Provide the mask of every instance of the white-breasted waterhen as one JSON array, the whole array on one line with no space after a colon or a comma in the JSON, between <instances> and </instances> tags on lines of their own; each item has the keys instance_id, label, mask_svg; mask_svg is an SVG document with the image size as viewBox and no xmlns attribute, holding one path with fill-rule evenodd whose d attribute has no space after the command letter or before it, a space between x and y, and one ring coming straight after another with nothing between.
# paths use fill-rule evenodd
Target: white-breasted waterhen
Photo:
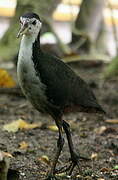
<instances>
[{"instance_id":1,"label":"white-breasted waterhen","mask_svg":"<svg viewBox=\"0 0 118 180\"><path fill-rule=\"evenodd\" d=\"M63 128L65 132L68 142L69 149L71 158L71 164L69 169L68 167L69 174L70 176L75 166L79 164L80 155L75 152L71 136L69 124L62 119L64 113L75 111L80 112L80 111L85 112L92 112L105 113L101 106L97 102L96 98L90 88L69 66L63 62L58 58L42 51L40 47L40 32L42 23L38 15L34 13L26 13L20 17L20 21L21 27L17 37L23 36L22 37L21 43L19 51L18 63L17 68L18 80L24 94L27 98L38 111L47 113L52 116L59 130L59 138L57 142L57 150L55 154L51 169L48 174L47 179L53 179L54 177L56 165L64 144L64 140L62 130Z\"/></svg>"}]
</instances>

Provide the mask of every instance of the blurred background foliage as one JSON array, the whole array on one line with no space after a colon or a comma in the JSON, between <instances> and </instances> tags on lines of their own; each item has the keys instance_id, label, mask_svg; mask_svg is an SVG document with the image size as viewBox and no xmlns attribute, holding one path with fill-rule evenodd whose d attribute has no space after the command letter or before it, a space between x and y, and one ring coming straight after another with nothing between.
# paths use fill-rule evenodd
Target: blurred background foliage
<instances>
[{"instance_id":1,"label":"blurred background foliage","mask_svg":"<svg viewBox=\"0 0 118 180\"><path fill-rule=\"evenodd\" d=\"M101 60L108 64L107 68L104 71L104 77L110 77L118 75L118 4L117 0L55 0L38 0L32 1L28 0L22 1L24 0L1 0L0 7L0 27L1 31L0 38L0 60L17 60L17 58L20 40L17 39L16 36L19 29L19 17L24 13L30 11L35 12L40 15L43 23L43 26L41 34L41 44L42 48L62 57L66 62L82 60Z\"/></svg>"}]
</instances>

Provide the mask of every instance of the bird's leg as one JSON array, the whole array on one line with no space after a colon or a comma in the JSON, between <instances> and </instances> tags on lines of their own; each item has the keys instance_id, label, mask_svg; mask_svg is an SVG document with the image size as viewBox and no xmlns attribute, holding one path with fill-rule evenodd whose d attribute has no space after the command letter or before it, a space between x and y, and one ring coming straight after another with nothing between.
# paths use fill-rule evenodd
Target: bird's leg
<instances>
[{"instance_id":1,"label":"bird's leg","mask_svg":"<svg viewBox=\"0 0 118 180\"><path fill-rule=\"evenodd\" d=\"M46 180L49 180L56 179L56 177L54 177L55 170L57 162L58 162L58 159L62 150L64 143L64 139L62 135L62 121L56 121L56 125L58 126L59 132L59 137L57 143L57 148L55 156L53 160L52 165L50 172L49 172L47 177Z\"/></svg>"},{"instance_id":2,"label":"bird's leg","mask_svg":"<svg viewBox=\"0 0 118 180\"><path fill-rule=\"evenodd\" d=\"M70 150L71 160L72 162L70 166L65 170L69 171L69 175L71 175L73 170L76 165L78 166L80 172L82 172L79 165L79 161L80 157L82 159L88 159L86 158L81 156L74 151L74 148L71 135L70 128L69 124L63 120L63 128L66 134L68 142L69 150Z\"/></svg>"}]
</instances>

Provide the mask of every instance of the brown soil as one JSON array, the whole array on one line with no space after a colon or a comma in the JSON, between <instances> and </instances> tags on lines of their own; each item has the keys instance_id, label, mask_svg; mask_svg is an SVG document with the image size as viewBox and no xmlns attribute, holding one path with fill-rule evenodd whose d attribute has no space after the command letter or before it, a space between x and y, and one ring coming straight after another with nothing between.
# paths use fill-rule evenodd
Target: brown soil
<instances>
[{"instance_id":1,"label":"brown soil","mask_svg":"<svg viewBox=\"0 0 118 180\"><path fill-rule=\"evenodd\" d=\"M16 96L15 95L1 94L0 99L0 127L2 128L3 125L9 123L22 117L29 122L37 122L41 121L43 124L42 128L38 128L30 130L20 130L15 133L10 133L6 131L0 130L0 147L4 144L7 149L14 157L10 160L9 175L9 180L18 180L16 179L25 180L41 180L45 179L45 175L50 167L45 162L37 160L43 155L45 155L52 159L54 154L54 150L56 146L56 141L58 137L58 132L49 130L45 125L48 124L54 124L54 122L49 116L43 115L36 111L24 97ZM93 160L85 161L80 161L80 166L82 170L83 174L81 176L77 167L75 169L71 178L72 180L76 179L97 180L109 180L113 179L114 180L118 179L118 170L113 169L118 163L118 124L108 123L104 121L110 118L99 115L94 114L76 113L72 113L64 117L71 125L72 129L72 134L75 147L76 151L90 158L93 153ZM78 64L71 64L72 68L91 85L92 88L96 95L99 102L112 119L118 119L118 84L116 79L112 80L103 81L101 78L101 74L104 69L103 65L94 67L90 65L85 66ZM65 144L59 160L58 167L61 167L68 163L69 157L70 159L67 143L65 140ZM23 141L27 142L30 146L25 150L19 150L19 143ZM98 129L103 126L107 128L100 133L99 134ZM69 177L63 176L57 179L69 179ZM19 178L15 175L18 174Z\"/></svg>"}]
</instances>

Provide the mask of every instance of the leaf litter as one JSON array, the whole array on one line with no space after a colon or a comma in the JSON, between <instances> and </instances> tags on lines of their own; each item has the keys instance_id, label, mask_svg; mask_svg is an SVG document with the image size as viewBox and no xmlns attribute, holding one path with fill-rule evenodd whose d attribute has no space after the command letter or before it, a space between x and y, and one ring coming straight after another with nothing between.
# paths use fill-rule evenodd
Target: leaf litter
<instances>
[{"instance_id":1,"label":"leaf litter","mask_svg":"<svg viewBox=\"0 0 118 180\"><path fill-rule=\"evenodd\" d=\"M19 130L25 130L37 128L41 127L42 123L38 122L40 123L29 123L21 119L19 119L17 120L12 122L4 125L3 128L3 130L5 130L9 132L17 132Z\"/></svg>"},{"instance_id":2,"label":"leaf litter","mask_svg":"<svg viewBox=\"0 0 118 180\"><path fill-rule=\"evenodd\" d=\"M112 100L118 98L117 91L113 91L113 89L117 89L118 85L116 82L104 82L103 87L99 86L99 82L94 80L98 80L98 69L89 69L84 70L79 68L79 73L83 77L87 80L91 80L97 82L97 88L94 88L95 92L100 103L108 113L111 113L111 122L106 118L100 118L96 115L87 114L87 115L79 113L74 113L71 115L67 115L66 119L71 119L72 121L71 128L76 130L71 130L74 143L76 150L81 153L86 154L92 157L92 161L87 162L81 161L80 164L82 168L83 172L88 168L92 171L92 175L85 175L85 177L79 175L78 169L76 167L71 180L75 180L81 178L88 180L88 179L105 180L114 180L118 179L118 170L113 167L118 166L118 158L117 133L117 129L118 125L117 121L118 115L118 105ZM1 118L0 125L3 130L3 124L8 125L14 119L18 119L19 116L30 117L31 122L35 122L40 125L35 128L24 128L21 126L17 128L14 133L8 133L14 131L5 130L0 132L1 140L12 150L8 152L13 152L16 147L20 148L20 144L25 148L25 144L28 143L29 145L27 150L20 154L16 154L15 159L11 159L10 168L15 169L19 171L20 180L24 179L33 180L43 180L45 176L45 172L43 175L43 171L47 172L48 167L42 163L36 164L37 157L46 156L50 159L54 157L52 152L55 145L56 147L56 139L58 138L58 134L55 129L53 130L48 128L53 121L47 123L48 118L45 115L43 116L35 110L29 104L25 106L21 109L19 105L23 105L25 101L24 97L19 97L11 96L7 95L1 96L2 99L0 105L2 104L4 96L4 103L7 109L6 110L1 106L0 106ZM70 157L67 145L67 141L65 141L63 152L60 157L62 164L58 164L57 168L61 166L63 167ZM106 127L99 133L93 130L102 126ZM112 171L107 171L101 172L100 169L105 168L112 169ZM84 131L87 135L85 138L79 134ZM82 120L86 115L86 121ZM14 106L18 107L16 112ZM74 70L78 70L76 65ZM46 123L45 128L43 128L44 123ZM67 177L63 178L59 178L66 180ZM73 128L73 121L74 123L75 123L74 128ZM115 119L115 123L113 123L113 119ZM76 119L75 122L72 119ZM27 123L30 124L35 124L33 123Z\"/></svg>"}]
</instances>

